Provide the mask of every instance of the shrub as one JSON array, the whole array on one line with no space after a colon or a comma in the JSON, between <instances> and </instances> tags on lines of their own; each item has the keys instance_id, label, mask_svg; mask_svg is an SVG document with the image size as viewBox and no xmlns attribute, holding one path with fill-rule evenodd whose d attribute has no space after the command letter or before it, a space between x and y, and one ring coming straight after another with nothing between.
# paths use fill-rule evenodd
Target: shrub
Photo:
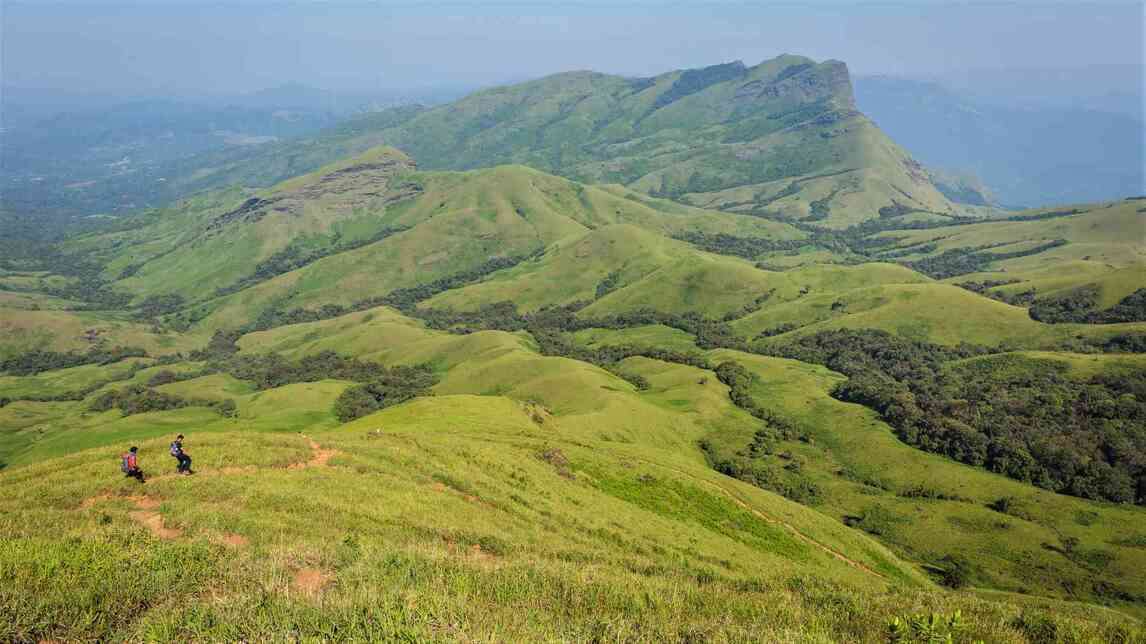
<instances>
[{"instance_id":1,"label":"shrub","mask_svg":"<svg viewBox=\"0 0 1146 644\"><path fill-rule=\"evenodd\" d=\"M964 625L961 611L957 610L949 615L938 613L897 616L890 620L888 624L888 641L894 644L925 644L954 642L957 635L964 629Z\"/></svg>"}]
</instances>

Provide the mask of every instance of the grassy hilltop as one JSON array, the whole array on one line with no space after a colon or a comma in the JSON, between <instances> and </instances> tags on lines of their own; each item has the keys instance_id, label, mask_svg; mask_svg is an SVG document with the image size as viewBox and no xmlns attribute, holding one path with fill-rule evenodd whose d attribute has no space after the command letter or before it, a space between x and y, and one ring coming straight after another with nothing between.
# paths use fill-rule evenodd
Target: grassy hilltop
<instances>
[{"instance_id":1,"label":"grassy hilltop","mask_svg":"<svg viewBox=\"0 0 1146 644\"><path fill-rule=\"evenodd\" d=\"M752 67L730 64L636 80L578 72L478 93L449 106L375 118L305 143L277 144L257 174L251 158L218 164L197 186L241 175L258 179L117 219L0 266L0 640L279 640L283 639L741 641L1144 641L1146 608L1146 209L1139 200L1004 213L951 205L908 157L854 109L844 65L786 56ZM197 474L176 477L165 444L178 432L186 433ZM117 456L130 444L140 445L146 485L120 476Z\"/></svg>"},{"instance_id":2,"label":"grassy hilltop","mask_svg":"<svg viewBox=\"0 0 1146 644\"><path fill-rule=\"evenodd\" d=\"M936 187L930 174L856 109L849 71L840 61L817 62L803 56L785 55L750 66L737 62L669 72L649 78L629 78L585 71L562 73L519 84L483 90L449 104L432 108L402 107L357 118L310 136L256 147L195 155L162 169L162 193L168 200L236 184L257 190L384 144L409 153L425 170L468 170L504 164L521 164L584 182L624 185L641 192L677 199L696 206L741 212L782 220L800 220L819 227L842 228L875 217L880 208L910 208L945 216L967 210L950 202ZM106 192L118 189L112 185L96 187Z\"/></svg>"}]
</instances>

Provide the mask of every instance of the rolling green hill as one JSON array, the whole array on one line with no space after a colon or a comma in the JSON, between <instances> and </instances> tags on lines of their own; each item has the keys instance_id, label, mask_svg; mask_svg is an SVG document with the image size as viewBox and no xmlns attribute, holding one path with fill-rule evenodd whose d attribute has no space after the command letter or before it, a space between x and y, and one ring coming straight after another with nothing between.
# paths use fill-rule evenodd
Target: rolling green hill
<instances>
[{"instance_id":1,"label":"rolling green hill","mask_svg":"<svg viewBox=\"0 0 1146 644\"><path fill-rule=\"evenodd\" d=\"M409 152L424 168L464 169L516 162L591 183L621 183L647 193L671 197L706 207L778 218L813 221L822 226L843 227L877 216L879 209L897 204L917 210L952 213L954 208L931 183L926 172L855 109L848 69L838 61L818 63L800 56L782 56L749 68L739 62L668 73L647 79L631 79L589 72L572 72L512 86L482 91L448 105L428 110L379 134L382 141Z\"/></svg>"},{"instance_id":2,"label":"rolling green hill","mask_svg":"<svg viewBox=\"0 0 1146 644\"><path fill-rule=\"evenodd\" d=\"M174 205L115 220L0 266L0 637L3 641L296 639L736 641L1141 641L1146 635L1146 297L1140 200L971 218L936 195L924 173L853 108L844 66L783 56L750 69L737 63L637 80L576 72L479 94L316 144L304 174L268 186L203 192ZM198 473L177 477L164 445L184 432ZM139 444L148 483L122 478L117 455Z\"/></svg>"},{"instance_id":3,"label":"rolling green hill","mask_svg":"<svg viewBox=\"0 0 1146 644\"><path fill-rule=\"evenodd\" d=\"M400 148L426 170L466 170L505 164L521 164L584 182L626 185L640 192L674 198L694 205L785 220L802 220L819 227L842 228L877 217L881 208L904 208L947 216L960 212L932 183L930 174L856 109L848 69L839 61L817 62L802 56L784 55L749 67L738 61L703 68L673 71L649 78L629 78L586 71L563 73L515 85L483 90L452 103L432 108L402 107L356 118L316 134L249 149L236 149L193 156L163 169L162 199L172 200L198 192L238 185L257 190L384 144Z\"/></svg>"}]
</instances>

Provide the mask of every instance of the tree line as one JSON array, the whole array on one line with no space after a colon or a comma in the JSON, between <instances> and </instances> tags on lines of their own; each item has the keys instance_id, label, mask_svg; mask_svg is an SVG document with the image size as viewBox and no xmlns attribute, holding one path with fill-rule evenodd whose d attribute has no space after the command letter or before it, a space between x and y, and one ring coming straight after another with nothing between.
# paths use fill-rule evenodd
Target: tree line
<instances>
[{"instance_id":1,"label":"tree line","mask_svg":"<svg viewBox=\"0 0 1146 644\"><path fill-rule=\"evenodd\" d=\"M1071 379L1064 364L1003 353L955 364L951 362L987 354L986 348L967 345L948 347L909 340L881 331L824 331L772 348L773 354L827 366L850 377L833 391L835 398L875 408L905 443L1061 493L1122 503L1146 503L1146 370L1096 375L1083 380Z\"/></svg>"}]
</instances>

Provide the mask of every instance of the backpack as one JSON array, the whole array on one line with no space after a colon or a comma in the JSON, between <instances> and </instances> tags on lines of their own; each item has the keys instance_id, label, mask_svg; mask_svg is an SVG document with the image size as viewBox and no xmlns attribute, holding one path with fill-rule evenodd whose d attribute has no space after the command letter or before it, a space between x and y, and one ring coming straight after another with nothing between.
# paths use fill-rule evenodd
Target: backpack
<instances>
[{"instance_id":1,"label":"backpack","mask_svg":"<svg viewBox=\"0 0 1146 644\"><path fill-rule=\"evenodd\" d=\"M130 459L130 454L123 454L121 458L121 470L126 474L131 472Z\"/></svg>"}]
</instances>

